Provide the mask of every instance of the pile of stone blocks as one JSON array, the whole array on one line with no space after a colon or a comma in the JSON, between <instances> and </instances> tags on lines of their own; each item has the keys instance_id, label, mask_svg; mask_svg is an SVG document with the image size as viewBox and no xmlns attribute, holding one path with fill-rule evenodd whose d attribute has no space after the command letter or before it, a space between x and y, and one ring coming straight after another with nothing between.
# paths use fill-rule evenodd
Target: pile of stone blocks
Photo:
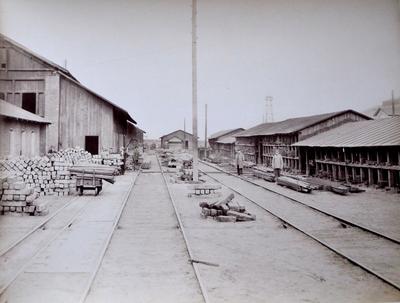
<instances>
[{"instance_id":1,"label":"pile of stone blocks","mask_svg":"<svg viewBox=\"0 0 400 303\"><path fill-rule=\"evenodd\" d=\"M23 177L14 175L2 178L1 182L2 194L0 204L0 214L5 215L9 214L14 215L32 215L48 215L48 210L46 204L40 203L36 200L39 196L38 192L35 192L33 187L30 187L24 182Z\"/></svg>"},{"instance_id":2,"label":"pile of stone blocks","mask_svg":"<svg viewBox=\"0 0 400 303\"><path fill-rule=\"evenodd\" d=\"M0 175L5 175L12 174L22 178L22 179L30 189L31 188L40 195L55 195L60 196L67 195L75 189L75 179L70 175L69 168L75 164L82 163L92 163L92 155L81 148L68 148L68 149L54 153L41 157L28 158L26 157L19 157L11 159L0 160Z\"/></svg>"}]
</instances>

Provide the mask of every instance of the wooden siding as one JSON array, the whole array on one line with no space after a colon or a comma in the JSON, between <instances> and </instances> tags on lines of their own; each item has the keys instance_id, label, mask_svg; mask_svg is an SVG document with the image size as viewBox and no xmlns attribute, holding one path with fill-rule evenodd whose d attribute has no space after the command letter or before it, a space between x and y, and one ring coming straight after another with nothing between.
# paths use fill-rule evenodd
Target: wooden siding
<instances>
[{"instance_id":1,"label":"wooden siding","mask_svg":"<svg viewBox=\"0 0 400 303\"><path fill-rule=\"evenodd\" d=\"M29 157L38 156L45 151L40 149L43 145L41 134L41 130L45 128L46 126L26 121L18 121L13 119L2 117L0 115L0 134L1 138L0 151L0 157L12 156L13 157L22 155Z\"/></svg>"},{"instance_id":2,"label":"wooden siding","mask_svg":"<svg viewBox=\"0 0 400 303\"><path fill-rule=\"evenodd\" d=\"M99 136L99 145L100 151L105 150L111 150L116 153L123 144L123 123L127 121L114 120L114 110L112 106L82 88L68 79L61 77L60 94L60 130L59 142L62 149L69 147L79 146L84 147L85 143L85 136Z\"/></svg>"}]
</instances>

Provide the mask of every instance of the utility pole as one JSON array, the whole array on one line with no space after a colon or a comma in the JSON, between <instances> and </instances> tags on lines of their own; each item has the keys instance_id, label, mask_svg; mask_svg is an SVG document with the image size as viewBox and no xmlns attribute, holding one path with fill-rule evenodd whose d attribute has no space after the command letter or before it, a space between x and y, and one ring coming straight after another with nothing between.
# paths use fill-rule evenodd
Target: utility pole
<instances>
[{"instance_id":1,"label":"utility pole","mask_svg":"<svg viewBox=\"0 0 400 303\"><path fill-rule=\"evenodd\" d=\"M197 183L199 179L198 172L198 148L197 115L197 0L192 0L192 117L193 121L192 125L193 131L193 145L192 143L193 151L193 181Z\"/></svg>"},{"instance_id":2,"label":"utility pole","mask_svg":"<svg viewBox=\"0 0 400 303\"><path fill-rule=\"evenodd\" d=\"M206 159L207 155L207 104L205 104L205 152L204 156Z\"/></svg>"},{"instance_id":3,"label":"utility pole","mask_svg":"<svg viewBox=\"0 0 400 303\"><path fill-rule=\"evenodd\" d=\"M394 90L392 90L392 116L395 116L395 107L394 94Z\"/></svg>"},{"instance_id":4,"label":"utility pole","mask_svg":"<svg viewBox=\"0 0 400 303\"><path fill-rule=\"evenodd\" d=\"M184 117L184 148L186 151L186 121Z\"/></svg>"}]
</instances>

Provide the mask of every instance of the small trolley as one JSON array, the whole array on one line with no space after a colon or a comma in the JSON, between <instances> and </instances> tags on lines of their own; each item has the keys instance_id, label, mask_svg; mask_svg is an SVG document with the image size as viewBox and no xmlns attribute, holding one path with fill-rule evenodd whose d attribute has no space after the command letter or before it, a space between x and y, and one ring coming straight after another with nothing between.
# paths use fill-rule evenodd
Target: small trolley
<instances>
[{"instance_id":1,"label":"small trolley","mask_svg":"<svg viewBox=\"0 0 400 303\"><path fill-rule=\"evenodd\" d=\"M77 175L76 178L76 189L79 195L83 195L83 191L89 189L94 190L96 196L101 192L102 188L102 179L97 177L96 176L94 172L92 176L85 176L85 172L84 171L82 175Z\"/></svg>"}]
</instances>

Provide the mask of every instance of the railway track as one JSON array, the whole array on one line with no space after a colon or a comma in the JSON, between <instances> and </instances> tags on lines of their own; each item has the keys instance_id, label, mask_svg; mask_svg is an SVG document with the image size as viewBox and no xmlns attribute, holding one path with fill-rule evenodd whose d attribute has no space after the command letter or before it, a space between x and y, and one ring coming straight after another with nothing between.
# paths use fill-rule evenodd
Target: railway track
<instances>
[{"instance_id":1,"label":"railway track","mask_svg":"<svg viewBox=\"0 0 400 303\"><path fill-rule=\"evenodd\" d=\"M229 188L260 208L276 217L286 224L291 226L352 263L394 287L400 291L400 248L399 241L386 236L357 224L320 210L295 199L264 187L251 181L202 162L205 167L209 167L213 171L206 171L203 166L202 172L215 181Z\"/></svg>"},{"instance_id":2,"label":"railway track","mask_svg":"<svg viewBox=\"0 0 400 303\"><path fill-rule=\"evenodd\" d=\"M30 265L31 261L45 249L63 232L72 224L85 209L93 197L88 197L83 205L78 205L78 196L64 206L60 208L44 221L38 224L2 251L0 255L0 268L3 276L0 279L0 298L5 291L18 276L22 272ZM50 233L46 238L41 241L42 235L39 235L49 229L46 227L56 221L64 221L62 226ZM28 243L38 241L36 249L32 249L32 243ZM76 212L71 215L67 212L73 212L75 208L77 208ZM16 265L11 268L10 263L16 263ZM11 270L6 270L4 266L8 266ZM23 254L21 257L21 251Z\"/></svg>"},{"instance_id":3,"label":"railway track","mask_svg":"<svg viewBox=\"0 0 400 303\"><path fill-rule=\"evenodd\" d=\"M81 219L88 207L93 204L98 197L92 196L75 197L67 204L59 209L52 215L44 221L37 225L1 252L0 258L0 272L5 273L0 282L0 302L8 302L6 295L7 291L13 284L38 257L55 242L60 239L69 228ZM96 274L101 264L105 252L113 234L125 205L136 181L134 180L124 196L123 201L118 211L116 218L112 227L109 231L106 240L103 244L101 251L91 271L83 290L80 288L80 294L74 295L80 298L78 302L84 302ZM41 234L49 229L53 231L44 238ZM10 262L16 263L17 267L10 268ZM5 267L7 264L7 270L1 267ZM59 298L61 302L64 299Z\"/></svg>"},{"instance_id":4,"label":"railway track","mask_svg":"<svg viewBox=\"0 0 400 303\"><path fill-rule=\"evenodd\" d=\"M294 202L302 205L305 207L309 208L338 220L344 223L361 229L393 242L400 245L400 240L399 240L375 230L373 228L362 225L362 224L351 221L339 216L310 205L299 200L272 189L264 186L252 181L247 178L237 175L229 171L224 170L218 167L211 165L207 162L201 161L202 164L206 165L211 168L219 171L220 172L225 173L231 176L235 177L244 181L258 187L270 192L288 199ZM201 172L205 173L204 171Z\"/></svg>"},{"instance_id":5,"label":"railway track","mask_svg":"<svg viewBox=\"0 0 400 303\"><path fill-rule=\"evenodd\" d=\"M157 155L157 162L164 181L171 203L173 207L176 218L178 222L178 225L183 237L185 244L186 249L190 260L189 260L192 266L197 280L200 288L201 293L205 303L209 303L210 302L204 282L201 277L197 261L194 255L189 242L180 216L175 203L174 198L168 185L168 182L163 171L160 160Z\"/></svg>"}]
</instances>

